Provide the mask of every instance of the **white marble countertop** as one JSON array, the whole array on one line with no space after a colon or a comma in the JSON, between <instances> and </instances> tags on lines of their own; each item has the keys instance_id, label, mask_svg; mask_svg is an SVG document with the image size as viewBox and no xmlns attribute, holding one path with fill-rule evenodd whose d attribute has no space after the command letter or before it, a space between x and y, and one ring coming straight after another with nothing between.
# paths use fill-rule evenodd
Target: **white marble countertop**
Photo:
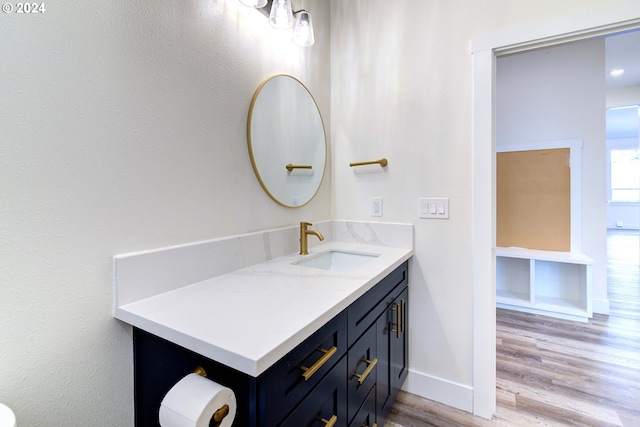
<instances>
[{"instance_id":1,"label":"white marble countertop","mask_svg":"<svg viewBox=\"0 0 640 427\"><path fill-rule=\"evenodd\" d=\"M310 247L308 257L327 250L336 249L380 254L368 263L350 273L341 273L291 264L305 257L297 254L286 255L173 290L114 307L114 317L242 372L256 377L362 295L411 256L412 249L336 241L331 241Z\"/></svg>"}]
</instances>

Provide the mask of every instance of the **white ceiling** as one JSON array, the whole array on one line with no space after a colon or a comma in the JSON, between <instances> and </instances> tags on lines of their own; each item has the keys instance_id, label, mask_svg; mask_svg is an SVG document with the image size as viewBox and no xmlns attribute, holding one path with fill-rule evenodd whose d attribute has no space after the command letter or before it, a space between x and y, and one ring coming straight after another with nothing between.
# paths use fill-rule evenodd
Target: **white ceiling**
<instances>
[{"instance_id":1,"label":"white ceiling","mask_svg":"<svg viewBox=\"0 0 640 427\"><path fill-rule=\"evenodd\" d=\"M640 30L607 37L605 41L606 69L607 73L606 80L607 89L612 89L630 86L640 85ZM606 117L607 138L637 138L640 121L637 108L608 109ZM624 69L622 76L613 77L608 74L612 69Z\"/></svg>"},{"instance_id":2,"label":"white ceiling","mask_svg":"<svg viewBox=\"0 0 640 427\"><path fill-rule=\"evenodd\" d=\"M607 77L606 75L607 88L616 88L635 85L640 85L640 30L607 37L605 41L606 63ZM624 69L625 71L620 77L613 77L607 74L614 69Z\"/></svg>"}]
</instances>

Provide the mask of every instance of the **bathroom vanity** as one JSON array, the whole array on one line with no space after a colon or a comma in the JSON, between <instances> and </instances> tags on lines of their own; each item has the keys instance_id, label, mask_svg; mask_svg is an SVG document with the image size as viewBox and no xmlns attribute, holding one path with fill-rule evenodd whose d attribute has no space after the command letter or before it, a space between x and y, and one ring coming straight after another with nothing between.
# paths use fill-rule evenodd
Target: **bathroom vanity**
<instances>
[{"instance_id":1,"label":"bathroom vanity","mask_svg":"<svg viewBox=\"0 0 640 427\"><path fill-rule=\"evenodd\" d=\"M336 426L382 426L408 372L407 336L408 296L408 263L406 261L385 278L257 377L248 375L137 328L134 329L136 426L157 426L158 408L166 391L186 374L198 367L204 368L208 378L235 390L238 409L234 425L267 427L278 426L298 427L331 425Z\"/></svg>"},{"instance_id":2,"label":"bathroom vanity","mask_svg":"<svg viewBox=\"0 0 640 427\"><path fill-rule=\"evenodd\" d=\"M401 224L352 223L341 221L332 221L318 225L328 241L312 245L307 256L291 253L285 244L282 255L273 250L274 236L244 235L165 250L119 256L114 259L116 294L114 317L133 325L136 426L158 426L158 410L164 395L175 383L198 367L204 368L209 379L232 389L238 402L234 426L251 427L292 426L382 426L407 375L408 297L408 261L412 254L412 226ZM198 271L209 253L223 257L239 257L249 265L234 270L232 259L225 263L229 272ZM242 241L271 243L269 259L254 264ZM332 258L346 256L349 260L346 270L340 263L318 264L317 260ZM350 260L372 257L361 265ZM280 231L297 237L298 229ZM236 245L240 250L229 250L229 245Z\"/></svg>"}]
</instances>

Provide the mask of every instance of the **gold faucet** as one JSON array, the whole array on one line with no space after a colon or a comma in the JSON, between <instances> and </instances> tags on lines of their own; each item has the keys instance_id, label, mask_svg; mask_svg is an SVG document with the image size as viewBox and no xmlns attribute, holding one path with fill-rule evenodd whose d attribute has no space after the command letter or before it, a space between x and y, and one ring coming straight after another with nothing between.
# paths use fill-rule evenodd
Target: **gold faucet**
<instances>
[{"instance_id":1,"label":"gold faucet","mask_svg":"<svg viewBox=\"0 0 640 427\"><path fill-rule=\"evenodd\" d=\"M306 227L314 225L308 222L300 222L300 255L308 255L308 243L307 236L310 234L314 235L318 237L320 241L323 241L324 239L323 235L318 231L314 230L310 230Z\"/></svg>"}]
</instances>

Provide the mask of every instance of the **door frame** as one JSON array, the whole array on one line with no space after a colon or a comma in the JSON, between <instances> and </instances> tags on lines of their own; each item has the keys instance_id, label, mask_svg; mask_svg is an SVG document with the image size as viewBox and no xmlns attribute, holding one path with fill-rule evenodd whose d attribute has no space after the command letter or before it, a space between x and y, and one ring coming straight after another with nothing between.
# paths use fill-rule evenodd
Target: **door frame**
<instances>
[{"instance_id":1,"label":"door frame","mask_svg":"<svg viewBox=\"0 0 640 427\"><path fill-rule=\"evenodd\" d=\"M496 364L495 265L496 230L495 139L495 88L496 58L505 54L530 50L640 28L640 3L636 0L624 0L607 6L514 28L504 30L472 38L470 47L473 58L473 191L472 260L473 282L473 414L490 420L495 413L496 407Z\"/></svg>"}]
</instances>

